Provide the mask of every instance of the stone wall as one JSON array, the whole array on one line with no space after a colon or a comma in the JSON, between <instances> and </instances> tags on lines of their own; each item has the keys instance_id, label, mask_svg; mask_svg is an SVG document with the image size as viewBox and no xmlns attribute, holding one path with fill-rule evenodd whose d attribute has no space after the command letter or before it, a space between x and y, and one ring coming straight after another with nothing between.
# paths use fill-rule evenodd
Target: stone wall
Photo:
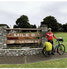
<instances>
[{"instance_id":1,"label":"stone wall","mask_svg":"<svg viewBox=\"0 0 67 69\"><path fill-rule=\"evenodd\" d=\"M27 48L23 49L25 48L19 49L7 49L7 45L6 40L7 42L7 36L6 38L7 30L6 32L7 25L2 25L4 24L1 25L0 23L0 56L16 56L29 55L36 55L42 53L42 48ZM41 31L42 35L42 42L43 44L46 40L45 35L43 34L45 34L47 30L47 26L43 25L42 27L41 25L42 33Z\"/></svg>"},{"instance_id":2,"label":"stone wall","mask_svg":"<svg viewBox=\"0 0 67 69\"><path fill-rule=\"evenodd\" d=\"M7 39L6 34L8 33L6 31L7 25L0 25L0 49L8 48L7 47L6 41Z\"/></svg>"},{"instance_id":3,"label":"stone wall","mask_svg":"<svg viewBox=\"0 0 67 69\"><path fill-rule=\"evenodd\" d=\"M42 53L42 48L29 48L25 49L0 49L0 56L16 56L29 55L36 55Z\"/></svg>"},{"instance_id":4,"label":"stone wall","mask_svg":"<svg viewBox=\"0 0 67 69\"><path fill-rule=\"evenodd\" d=\"M42 32L41 30L42 39L42 43L43 45L46 40L47 42L47 39L45 37L46 34L48 30L47 26L43 24L42 26L41 24L41 28Z\"/></svg>"},{"instance_id":5,"label":"stone wall","mask_svg":"<svg viewBox=\"0 0 67 69\"><path fill-rule=\"evenodd\" d=\"M7 33L6 28L9 27L5 24L0 24L0 49L6 49L7 47L7 42L6 44L7 39L6 35ZM45 25L41 25L41 28L42 32L41 30L42 40L42 44L46 41L47 41L45 37L45 35L47 31L47 26ZM12 30L11 29L11 31L12 31Z\"/></svg>"}]
</instances>

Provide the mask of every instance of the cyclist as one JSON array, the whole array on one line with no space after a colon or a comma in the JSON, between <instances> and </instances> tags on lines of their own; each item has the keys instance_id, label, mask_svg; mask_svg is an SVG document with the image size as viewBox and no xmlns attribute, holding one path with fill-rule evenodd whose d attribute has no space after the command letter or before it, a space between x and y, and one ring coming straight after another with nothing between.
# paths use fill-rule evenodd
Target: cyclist
<instances>
[{"instance_id":1,"label":"cyclist","mask_svg":"<svg viewBox=\"0 0 67 69\"><path fill-rule=\"evenodd\" d=\"M48 32L46 34L46 38L48 39L48 43L49 41L52 45L52 54L54 55L53 49L54 51L53 42L53 36L57 41L57 39L51 31L51 28L48 28Z\"/></svg>"}]
</instances>

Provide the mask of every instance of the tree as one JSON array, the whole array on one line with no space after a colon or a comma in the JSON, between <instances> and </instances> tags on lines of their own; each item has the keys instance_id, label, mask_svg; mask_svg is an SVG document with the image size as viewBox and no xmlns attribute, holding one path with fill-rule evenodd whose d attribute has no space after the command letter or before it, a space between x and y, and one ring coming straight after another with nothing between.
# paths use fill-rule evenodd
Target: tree
<instances>
[{"instance_id":1,"label":"tree","mask_svg":"<svg viewBox=\"0 0 67 69\"><path fill-rule=\"evenodd\" d=\"M12 26L15 28L31 28L35 25L30 26L32 25L30 24L27 16L26 15L22 15L21 17L16 20L16 25ZM35 28L36 28L36 27L35 26Z\"/></svg>"},{"instance_id":2,"label":"tree","mask_svg":"<svg viewBox=\"0 0 67 69\"><path fill-rule=\"evenodd\" d=\"M59 24L55 18L56 17L51 16L47 16L46 19L45 17L41 23L42 24L44 24L53 29L51 30L54 32L60 31L59 30L59 26L60 28Z\"/></svg>"},{"instance_id":3,"label":"tree","mask_svg":"<svg viewBox=\"0 0 67 69\"><path fill-rule=\"evenodd\" d=\"M31 28L36 28L36 27L35 23L34 25L31 25Z\"/></svg>"},{"instance_id":4,"label":"tree","mask_svg":"<svg viewBox=\"0 0 67 69\"><path fill-rule=\"evenodd\" d=\"M65 24L63 24L62 29L63 27L63 32L67 32L67 23Z\"/></svg>"},{"instance_id":5,"label":"tree","mask_svg":"<svg viewBox=\"0 0 67 69\"><path fill-rule=\"evenodd\" d=\"M59 23L58 22L59 28L59 30L57 31L62 32L63 30L63 25Z\"/></svg>"}]
</instances>

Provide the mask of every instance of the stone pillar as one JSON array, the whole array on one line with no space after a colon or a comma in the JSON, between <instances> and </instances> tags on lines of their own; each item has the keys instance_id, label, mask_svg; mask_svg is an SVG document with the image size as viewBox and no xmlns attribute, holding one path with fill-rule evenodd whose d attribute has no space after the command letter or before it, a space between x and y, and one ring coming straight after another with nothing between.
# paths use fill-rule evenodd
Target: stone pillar
<instances>
[{"instance_id":1,"label":"stone pillar","mask_svg":"<svg viewBox=\"0 0 67 69\"><path fill-rule=\"evenodd\" d=\"M45 36L48 30L47 26L43 24L44 25L41 25L42 32L41 30L42 34L41 32L42 38L42 44L46 41L48 40L45 38Z\"/></svg>"},{"instance_id":2,"label":"stone pillar","mask_svg":"<svg viewBox=\"0 0 67 69\"><path fill-rule=\"evenodd\" d=\"M7 25L1 24L0 24L0 49L8 48L7 47L7 43L6 45L7 37L6 38L7 30L6 32Z\"/></svg>"}]
</instances>

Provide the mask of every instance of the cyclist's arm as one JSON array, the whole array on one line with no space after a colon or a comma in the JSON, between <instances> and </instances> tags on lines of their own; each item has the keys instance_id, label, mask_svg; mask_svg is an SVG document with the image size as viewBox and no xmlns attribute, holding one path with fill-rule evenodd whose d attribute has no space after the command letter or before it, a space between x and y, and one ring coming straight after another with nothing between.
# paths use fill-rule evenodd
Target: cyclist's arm
<instances>
[{"instance_id":1,"label":"cyclist's arm","mask_svg":"<svg viewBox=\"0 0 67 69\"><path fill-rule=\"evenodd\" d=\"M56 39L55 35L52 36L57 40L57 37Z\"/></svg>"},{"instance_id":2,"label":"cyclist's arm","mask_svg":"<svg viewBox=\"0 0 67 69\"><path fill-rule=\"evenodd\" d=\"M45 37L48 38L47 32Z\"/></svg>"}]
</instances>

